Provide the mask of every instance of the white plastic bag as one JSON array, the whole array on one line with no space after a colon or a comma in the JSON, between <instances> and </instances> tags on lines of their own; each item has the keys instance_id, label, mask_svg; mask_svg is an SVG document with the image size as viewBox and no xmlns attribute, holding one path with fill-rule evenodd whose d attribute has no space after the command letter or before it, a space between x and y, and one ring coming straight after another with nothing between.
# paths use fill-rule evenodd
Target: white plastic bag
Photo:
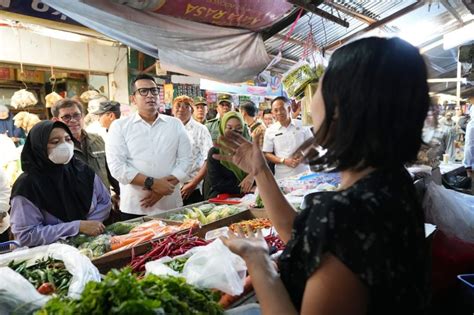
<instances>
[{"instance_id":1,"label":"white plastic bag","mask_svg":"<svg viewBox=\"0 0 474 315\"><path fill-rule=\"evenodd\" d=\"M66 268L72 275L71 283L68 292L68 297L75 298L79 298L86 284L90 281L95 281L99 282L101 280L99 272L87 257L83 255L75 248L71 246L63 244L52 244L50 245L37 247L25 250L16 251L6 254L0 256L0 272L1 276L0 287L0 314L7 314L14 309L21 307L21 313L26 313L31 312L41 307L48 301L49 297L41 294L37 292L33 285L20 275L7 267L12 260L19 261L27 260L29 265L34 265L36 260L49 257L63 261Z\"/></svg>"},{"instance_id":2,"label":"white plastic bag","mask_svg":"<svg viewBox=\"0 0 474 315\"><path fill-rule=\"evenodd\" d=\"M20 108L24 108L36 105L38 102L35 96L32 92L27 91L26 89L22 89L20 90L15 92L12 97L10 103L10 105L16 109Z\"/></svg>"},{"instance_id":3,"label":"white plastic bag","mask_svg":"<svg viewBox=\"0 0 474 315\"><path fill-rule=\"evenodd\" d=\"M181 258L189 258L195 252L197 248L192 248L184 254L176 256L172 258L168 256L163 257L157 260L148 262L145 265L146 275L150 274L159 275L157 276L164 275L169 275L178 277L183 275L174 270L165 264L173 260Z\"/></svg>"},{"instance_id":4,"label":"white plastic bag","mask_svg":"<svg viewBox=\"0 0 474 315\"><path fill-rule=\"evenodd\" d=\"M232 252L224 245L220 239L217 239L207 246L196 248L196 252L188 259L184 266L182 274L188 283L203 288L208 288L217 289L231 295L240 295L243 291L247 268L244 260L240 257Z\"/></svg>"},{"instance_id":5,"label":"white plastic bag","mask_svg":"<svg viewBox=\"0 0 474 315\"><path fill-rule=\"evenodd\" d=\"M424 197L423 206L425 213L426 222L436 225L436 227L445 233L456 237L467 242L474 243L474 196L461 193L443 187L432 182L430 182Z\"/></svg>"},{"instance_id":6,"label":"white plastic bag","mask_svg":"<svg viewBox=\"0 0 474 315\"><path fill-rule=\"evenodd\" d=\"M208 245L193 248L184 254L172 258L167 256L145 264L146 274L180 276L185 278L187 283L194 285L201 288L217 289L231 295L238 295L242 293L247 270L245 262L242 258L234 254L224 245L220 239L217 239ZM188 258L184 265L182 273L177 272L165 264L169 261L180 258Z\"/></svg>"}]
</instances>

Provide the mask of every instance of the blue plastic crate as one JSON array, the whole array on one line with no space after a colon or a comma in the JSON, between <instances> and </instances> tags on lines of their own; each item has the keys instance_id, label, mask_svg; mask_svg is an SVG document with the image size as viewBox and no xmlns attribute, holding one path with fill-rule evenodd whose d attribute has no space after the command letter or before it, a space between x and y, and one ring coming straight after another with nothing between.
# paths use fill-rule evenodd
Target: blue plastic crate
<instances>
[{"instance_id":1,"label":"blue plastic crate","mask_svg":"<svg viewBox=\"0 0 474 315\"><path fill-rule=\"evenodd\" d=\"M0 244L0 254L11 252L13 250L21 246L20 245L18 242L14 241L9 241L1 243Z\"/></svg>"}]
</instances>

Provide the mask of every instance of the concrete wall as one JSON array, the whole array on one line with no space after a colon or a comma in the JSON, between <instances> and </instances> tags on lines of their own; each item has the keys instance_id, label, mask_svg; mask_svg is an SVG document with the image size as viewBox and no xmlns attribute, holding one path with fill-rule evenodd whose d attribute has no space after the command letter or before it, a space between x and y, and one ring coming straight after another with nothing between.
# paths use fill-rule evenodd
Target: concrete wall
<instances>
[{"instance_id":1,"label":"concrete wall","mask_svg":"<svg viewBox=\"0 0 474 315\"><path fill-rule=\"evenodd\" d=\"M87 42L81 41L79 42L59 39L41 35L28 30L16 29L6 26L0 27L0 62L15 63L20 63L20 59L25 64L43 66L75 70L88 71L90 62L90 71L97 72L107 73L109 77L109 85L110 97L115 100L124 103L129 103L128 86L127 49L123 47L114 47L109 45L97 43L97 41L91 40ZM72 34L70 38L76 38Z\"/></svg>"}]
</instances>

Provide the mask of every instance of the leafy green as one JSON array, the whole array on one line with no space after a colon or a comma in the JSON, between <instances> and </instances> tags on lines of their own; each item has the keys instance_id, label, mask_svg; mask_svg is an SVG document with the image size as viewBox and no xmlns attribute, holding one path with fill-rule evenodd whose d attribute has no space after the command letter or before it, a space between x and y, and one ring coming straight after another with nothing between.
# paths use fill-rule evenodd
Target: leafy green
<instances>
[{"instance_id":1,"label":"leafy green","mask_svg":"<svg viewBox=\"0 0 474 315\"><path fill-rule=\"evenodd\" d=\"M122 235L127 234L135 227L141 223L142 222L132 222L134 223L126 222L116 222L106 227L106 232L116 235Z\"/></svg>"},{"instance_id":2,"label":"leafy green","mask_svg":"<svg viewBox=\"0 0 474 315\"><path fill-rule=\"evenodd\" d=\"M68 315L76 314L80 315L97 314L130 314L151 315L163 311L167 314L222 314L223 310L217 302L220 295L204 289L198 289L186 283L184 278L170 277L161 277L153 275L149 275L140 280L134 277L130 268L126 268L121 271L115 270L110 271L101 282L88 282L79 300L73 300L52 298L36 315Z\"/></svg>"}]
</instances>

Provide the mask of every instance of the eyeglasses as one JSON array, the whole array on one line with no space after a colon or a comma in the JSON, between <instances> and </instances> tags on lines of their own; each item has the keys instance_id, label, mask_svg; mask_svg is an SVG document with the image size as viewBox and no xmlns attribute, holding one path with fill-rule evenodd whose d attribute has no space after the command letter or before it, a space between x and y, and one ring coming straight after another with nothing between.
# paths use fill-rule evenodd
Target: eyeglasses
<instances>
[{"instance_id":1,"label":"eyeglasses","mask_svg":"<svg viewBox=\"0 0 474 315\"><path fill-rule=\"evenodd\" d=\"M59 117L62 121L67 122L71 121L73 119L77 121L79 121L82 117L82 113L74 113L73 115L69 115L69 114Z\"/></svg>"},{"instance_id":2,"label":"eyeglasses","mask_svg":"<svg viewBox=\"0 0 474 315\"><path fill-rule=\"evenodd\" d=\"M150 91L152 95L155 96L159 95L159 89L155 87L151 88L138 88L134 93L138 91L138 93L142 96L147 96Z\"/></svg>"}]
</instances>

